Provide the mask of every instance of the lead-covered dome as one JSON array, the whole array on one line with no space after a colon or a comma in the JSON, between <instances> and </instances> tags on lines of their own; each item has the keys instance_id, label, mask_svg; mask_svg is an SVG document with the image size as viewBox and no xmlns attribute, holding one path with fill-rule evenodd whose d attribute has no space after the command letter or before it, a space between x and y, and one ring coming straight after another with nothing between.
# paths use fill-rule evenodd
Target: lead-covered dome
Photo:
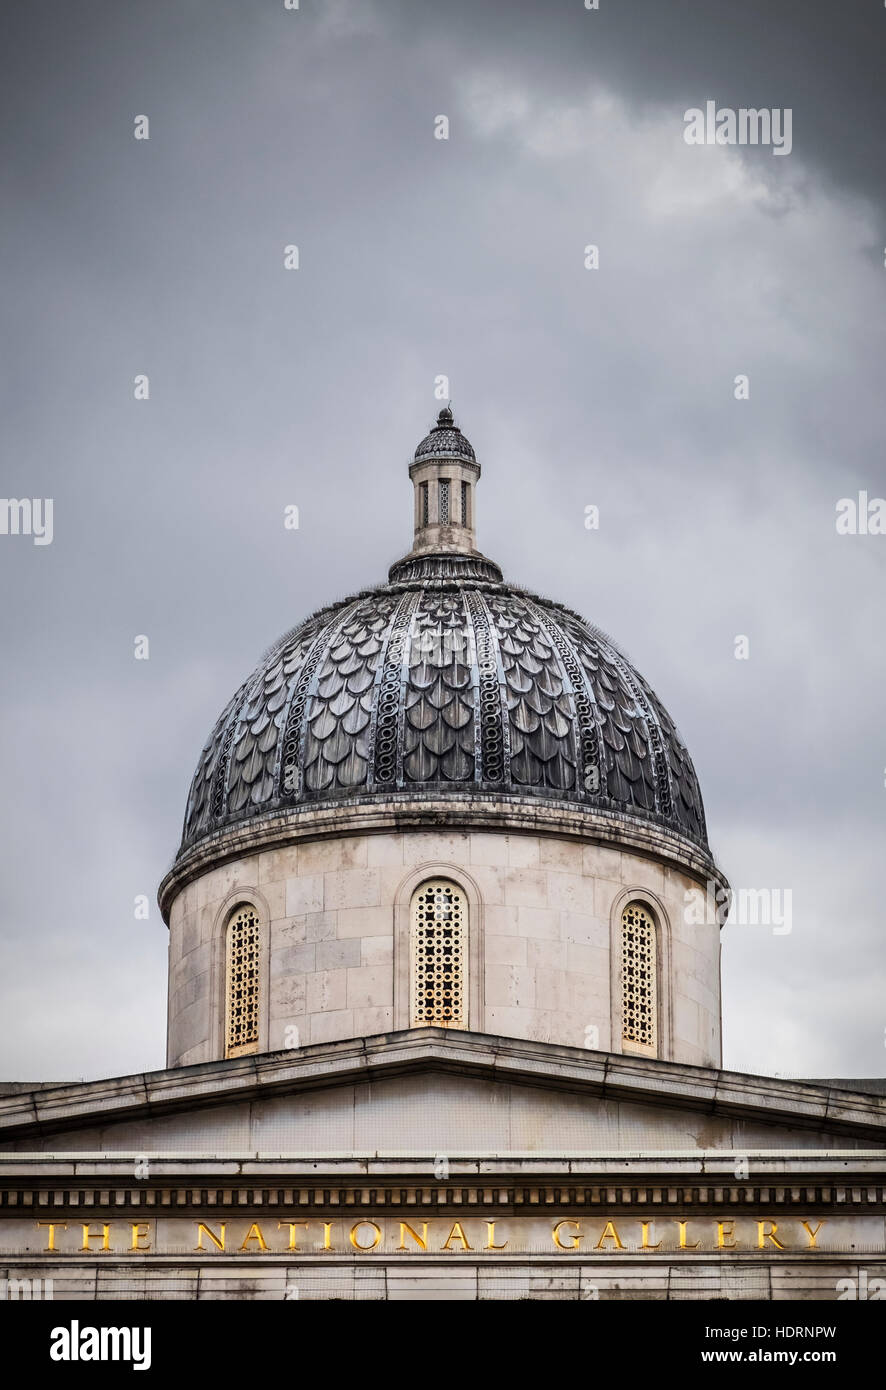
<instances>
[{"instance_id":1,"label":"lead-covered dome","mask_svg":"<svg viewBox=\"0 0 886 1390\"><path fill-rule=\"evenodd\" d=\"M540 798L590 810L607 809L669 827L705 846L704 809L693 765L669 715L646 682L609 638L574 612L502 582L498 568L474 549L474 485L479 473L473 449L458 429L460 467L453 465L451 413L441 411L436 446L417 453L411 471L416 488L416 540L412 553L392 568L388 583L321 610L279 641L235 695L216 723L194 775L185 817L182 852L218 830L251 817L288 814L327 803L428 798Z\"/></svg>"},{"instance_id":2,"label":"lead-covered dome","mask_svg":"<svg viewBox=\"0 0 886 1390\"><path fill-rule=\"evenodd\" d=\"M427 456L434 457L449 457L465 459L473 462L475 458L473 447L455 423L451 408L447 406L440 411L437 422L415 449L414 459L418 460Z\"/></svg>"}]
</instances>

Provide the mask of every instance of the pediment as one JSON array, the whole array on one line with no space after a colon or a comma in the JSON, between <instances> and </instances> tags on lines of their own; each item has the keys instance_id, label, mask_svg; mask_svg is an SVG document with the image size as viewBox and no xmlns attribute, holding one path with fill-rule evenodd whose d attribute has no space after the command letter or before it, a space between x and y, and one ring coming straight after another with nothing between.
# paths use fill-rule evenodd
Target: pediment
<instances>
[{"instance_id":1,"label":"pediment","mask_svg":"<svg viewBox=\"0 0 886 1390\"><path fill-rule=\"evenodd\" d=\"M443 1154L491 1161L519 1156L545 1161L664 1157L759 1153L871 1150L886 1148L886 1097L813 1085L483 1035L424 1029L97 1082L43 1088L0 1098L0 1151L64 1154L152 1153L219 1156L272 1155L301 1160L386 1156L404 1159Z\"/></svg>"}]
</instances>

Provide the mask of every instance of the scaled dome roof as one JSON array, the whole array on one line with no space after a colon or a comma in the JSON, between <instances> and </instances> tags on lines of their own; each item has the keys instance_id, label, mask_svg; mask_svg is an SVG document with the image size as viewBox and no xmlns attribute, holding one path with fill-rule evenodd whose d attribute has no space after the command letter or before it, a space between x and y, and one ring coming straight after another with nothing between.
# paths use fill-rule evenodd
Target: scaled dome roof
<instances>
[{"instance_id":1,"label":"scaled dome roof","mask_svg":"<svg viewBox=\"0 0 886 1390\"><path fill-rule=\"evenodd\" d=\"M252 818L345 802L430 798L540 798L590 810L606 809L669 827L706 847L703 801L691 760L673 722L653 691L610 639L574 612L501 581L499 568L468 545L457 545L403 560L392 568L389 583L324 608L278 641L224 708L201 755L189 794L180 854L221 828ZM441 433L449 434L449 423L440 412Z\"/></svg>"},{"instance_id":2,"label":"scaled dome roof","mask_svg":"<svg viewBox=\"0 0 886 1390\"><path fill-rule=\"evenodd\" d=\"M440 411L437 422L416 448L413 460L417 461L425 457L457 457L475 461L475 452L470 443L455 423L451 409L448 405Z\"/></svg>"}]
</instances>

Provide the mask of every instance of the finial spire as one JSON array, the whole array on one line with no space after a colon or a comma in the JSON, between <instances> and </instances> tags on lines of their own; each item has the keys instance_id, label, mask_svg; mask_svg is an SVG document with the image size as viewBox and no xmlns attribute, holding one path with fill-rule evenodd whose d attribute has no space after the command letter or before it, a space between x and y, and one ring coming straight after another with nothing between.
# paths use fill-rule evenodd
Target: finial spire
<instances>
[{"instance_id":1,"label":"finial spire","mask_svg":"<svg viewBox=\"0 0 886 1390\"><path fill-rule=\"evenodd\" d=\"M451 400L440 408L436 422L417 447L409 471L414 487L414 537L412 551L390 569L391 581L419 573L430 573L429 566L437 573L455 573L468 563L475 577L479 574L488 579L501 580L501 570L477 551L475 527L475 492L481 469L470 442L455 423Z\"/></svg>"}]
</instances>

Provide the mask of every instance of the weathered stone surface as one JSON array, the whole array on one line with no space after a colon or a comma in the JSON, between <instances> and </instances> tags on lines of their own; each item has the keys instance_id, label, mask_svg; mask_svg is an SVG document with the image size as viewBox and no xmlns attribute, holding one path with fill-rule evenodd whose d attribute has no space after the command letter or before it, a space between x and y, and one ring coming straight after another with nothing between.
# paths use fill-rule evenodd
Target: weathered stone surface
<instances>
[{"instance_id":1,"label":"weathered stone surface","mask_svg":"<svg viewBox=\"0 0 886 1390\"><path fill-rule=\"evenodd\" d=\"M101 1148L126 1149L155 1132L159 1149L201 1143L207 1126L214 1136L219 1114L237 1133L218 1152L257 1152L264 1146L250 1130L256 1099L279 1109L278 1134L298 1152L329 1153L329 1137L315 1121L321 1093L326 1117L339 1108L351 1137L341 1147L357 1152L370 1135L358 1133L356 1086L375 1126L374 1152L406 1152L420 1139L423 1153L441 1143L445 1152L541 1152L575 1157L592 1153L698 1153L883 1148L886 1135L886 1096L557 1045L433 1029L421 1029L292 1050L92 1083L47 1087L0 1096L0 1153L9 1144L50 1153L88 1148L82 1135L102 1131Z\"/></svg>"},{"instance_id":2,"label":"weathered stone surface","mask_svg":"<svg viewBox=\"0 0 886 1390\"><path fill-rule=\"evenodd\" d=\"M849 1287L875 1291L886 1277L886 1097L525 1042L419 1031L95 1083L13 1091L0 1100L0 1278L53 1280L53 1298L443 1299L836 1299Z\"/></svg>"},{"instance_id":3,"label":"weathered stone surface","mask_svg":"<svg viewBox=\"0 0 886 1390\"><path fill-rule=\"evenodd\" d=\"M283 1035L281 1022L302 1014L302 1043L331 1041L377 1017L409 1023L408 966L397 966L398 919L422 877L445 876L465 885L471 899L468 924L474 961L482 976L468 1024L471 1029L576 1046L591 1037L596 1046L620 1049L620 911L635 893L657 916L662 940L659 965L660 1057L700 1064L720 1061L719 932L715 923L699 927L685 922L686 893L699 885L692 872L668 869L636 852L608 850L554 834L378 830L374 834L339 836L238 857L235 864L208 868L199 881L201 940L193 946L197 917L183 909L194 895L177 897L171 911L172 989L169 1030L169 1063L222 1055L223 1042L218 1003L224 992L223 930L241 891L263 917L272 913L271 901L285 904L280 916L270 916L266 941L270 990L260 1047ZM393 1008L393 1014L369 1015L366 1010Z\"/></svg>"}]
</instances>

